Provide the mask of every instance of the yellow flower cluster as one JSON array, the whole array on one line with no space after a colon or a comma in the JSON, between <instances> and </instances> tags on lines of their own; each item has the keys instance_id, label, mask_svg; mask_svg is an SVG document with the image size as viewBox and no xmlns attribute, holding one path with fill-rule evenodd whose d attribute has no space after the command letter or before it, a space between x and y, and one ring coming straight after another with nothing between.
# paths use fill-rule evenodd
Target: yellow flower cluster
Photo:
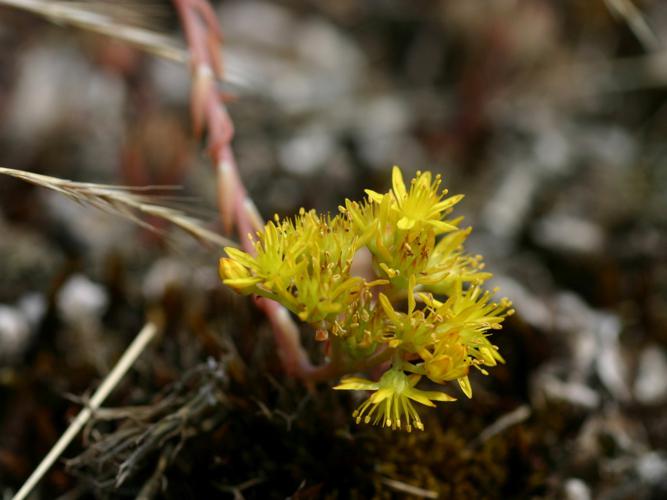
<instances>
[{"instance_id":1,"label":"yellow flower cluster","mask_svg":"<svg viewBox=\"0 0 667 500\"><path fill-rule=\"evenodd\" d=\"M433 401L454 401L452 397L442 392L417 389L416 384L424 377L437 385L456 380L466 396L473 396L468 376L471 366L486 374L485 368L504 361L488 337L491 330L499 329L504 318L513 313L509 300L492 301L492 294L480 287L491 275L483 271L482 257L465 254L463 246L471 228L460 228L461 218L448 218L461 195L446 197L448 191L440 189L441 178L428 172L418 172L407 188L398 166L392 171L392 190L384 195L367 189L367 198L362 203L347 200L334 217L303 210L293 219L280 219L277 215L253 240L255 256L233 248L226 248L228 257L220 260L220 274L225 284L244 294L255 294L278 301L318 332L317 339L325 339L335 347L344 374L346 367L360 367L365 360L383 358L392 360L378 382L347 376L334 389L374 391L354 413L357 422L373 423L394 429L424 429L413 402L434 407ZM372 256L370 269L359 269L364 251Z\"/></svg>"}]
</instances>

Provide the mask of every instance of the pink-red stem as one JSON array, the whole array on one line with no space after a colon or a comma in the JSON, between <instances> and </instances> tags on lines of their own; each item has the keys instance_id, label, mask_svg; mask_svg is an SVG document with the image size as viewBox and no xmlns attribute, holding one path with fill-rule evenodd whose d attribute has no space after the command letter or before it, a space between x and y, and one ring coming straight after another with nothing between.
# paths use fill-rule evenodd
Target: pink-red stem
<instances>
[{"instance_id":1,"label":"pink-red stem","mask_svg":"<svg viewBox=\"0 0 667 500\"><path fill-rule=\"evenodd\" d=\"M190 63L193 80L191 107L194 132L198 135L206 131L208 135L208 150L213 162L217 167L219 207L225 231L231 232L235 226L245 252L255 253L255 249L248 236L263 229L263 223L242 182L231 146L234 130L233 124L220 93L216 87L215 80L223 78L223 65L219 54L222 38L215 12L206 0L173 0L180 17L190 53ZM266 299L257 299L257 305L267 316L272 326L282 363L287 373L311 381L322 380L339 374L340 369L337 362L313 367L301 343L299 329L285 308L276 302Z\"/></svg>"}]
</instances>

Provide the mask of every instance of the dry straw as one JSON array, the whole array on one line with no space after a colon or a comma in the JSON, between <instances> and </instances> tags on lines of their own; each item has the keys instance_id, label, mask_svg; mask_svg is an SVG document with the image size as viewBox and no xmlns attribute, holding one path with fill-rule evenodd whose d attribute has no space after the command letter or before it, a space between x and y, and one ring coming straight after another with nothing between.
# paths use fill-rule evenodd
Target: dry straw
<instances>
[{"instance_id":1,"label":"dry straw","mask_svg":"<svg viewBox=\"0 0 667 500\"><path fill-rule=\"evenodd\" d=\"M210 243L221 247L230 246L236 246L236 243L215 233L203 227L202 222L190 216L179 210L153 203L150 195L144 192L169 189L174 190L173 186L157 186L133 187L77 182L15 169L0 167L0 174L11 176L58 192L81 204L95 207L108 213L121 216L139 225L152 231L159 230L140 217L142 214L159 218L167 221L189 234L201 242Z\"/></svg>"},{"instance_id":2,"label":"dry straw","mask_svg":"<svg viewBox=\"0 0 667 500\"><path fill-rule=\"evenodd\" d=\"M36 0L0 0L0 5L5 5L33 13L46 18L55 23L68 25L112 37L130 44L161 57L180 63L186 63L189 59L187 51L172 38L148 29L126 23L129 15L134 15L134 10L122 6L99 2L86 3Z\"/></svg>"},{"instance_id":3,"label":"dry straw","mask_svg":"<svg viewBox=\"0 0 667 500\"><path fill-rule=\"evenodd\" d=\"M79 413L75 419L13 498L13 500L25 500L44 475L65 450L93 414L97 410L154 337L159 329L154 323L147 323L142 329L94 394L87 405Z\"/></svg>"}]
</instances>

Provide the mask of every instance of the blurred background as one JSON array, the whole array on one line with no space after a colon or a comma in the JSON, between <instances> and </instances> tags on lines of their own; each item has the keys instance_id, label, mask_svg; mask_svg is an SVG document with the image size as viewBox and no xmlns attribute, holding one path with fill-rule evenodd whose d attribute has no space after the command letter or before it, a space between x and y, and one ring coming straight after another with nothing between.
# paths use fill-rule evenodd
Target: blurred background
<instances>
[{"instance_id":1,"label":"blurred background","mask_svg":"<svg viewBox=\"0 0 667 500\"><path fill-rule=\"evenodd\" d=\"M388 189L391 165L400 165L408 177L418 169L442 173L449 192L467 195L457 210L474 229L467 249L484 255L495 285L516 304L517 313L495 337L508 364L472 381L476 397L427 412L427 433L411 437L350 425L353 402L324 385L313 394L280 373L268 326L248 302L221 288L216 271L219 252L174 234L170 240L18 180L0 177L0 494L9 499L79 410L81 399L107 372L143 323L147 311L161 310L168 328L110 400L109 405L187 404L189 393L175 382L192 370L192 392L208 386L223 408L195 414L192 438L169 435L129 466L119 447L95 448L134 418L121 413L93 426L65 455L75 462L58 464L42 483L40 499L133 496L147 486L165 497L330 498L480 498L656 499L667 497L667 2L656 0L277 1L236 1L214 2L224 33L225 93L236 128L234 147L243 180L264 217L293 214L301 207L335 212L345 198L360 199L364 188ZM186 66L136 49L123 42L0 3L0 165L80 181L130 185L180 185L175 202L218 230L215 176L201 141L193 139L189 115L190 75ZM118 24L159 31L179 43L179 20L169 2L70 3ZM519 407L529 409L525 417L493 434L483 432ZM160 446L178 442L160 470ZM121 462L131 472L117 481ZM165 415L151 414L144 423L153 424ZM211 373L226 372L221 383Z\"/></svg>"}]
</instances>

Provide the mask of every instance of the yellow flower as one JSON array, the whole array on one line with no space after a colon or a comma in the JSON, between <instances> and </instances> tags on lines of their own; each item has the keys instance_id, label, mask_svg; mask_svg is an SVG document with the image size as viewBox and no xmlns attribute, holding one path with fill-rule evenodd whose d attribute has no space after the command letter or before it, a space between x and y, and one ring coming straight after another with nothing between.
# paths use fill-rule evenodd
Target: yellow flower
<instances>
[{"instance_id":1,"label":"yellow flower","mask_svg":"<svg viewBox=\"0 0 667 500\"><path fill-rule=\"evenodd\" d=\"M435 313L442 317L442 322L436 329L436 336L440 338L447 338L453 334L457 334L461 345L465 346L473 365L479 369L479 365L493 366L504 361L496 346L489 341L487 331L501 329L503 320L514 313L511 302L505 298L501 299L498 303L491 301L493 293L483 290L478 286L471 287L467 290L463 290L462 282L458 282L451 295L444 303L435 299L429 294L420 294L420 296Z\"/></svg>"},{"instance_id":2,"label":"yellow flower","mask_svg":"<svg viewBox=\"0 0 667 500\"><path fill-rule=\"evenodd\" d=\"M358 424L362 422L389 428L393 430L404 428L409 432L414 428L423 430L424 426L412 401L431 407L435 406L434 401L456 401L452 397L442 392L434 391L424 391L414 387L422 376L414 374L408 376L400 369L392 368L384 373L378 382L356 377L346 377L333 389L342 390L365 390L376 391L354 411L353 416Z\"/></svg>"},{"instance_id":3,"label":"yellow flower","mask_svg":"<svg viewBox=\"0 0 667 500\"><path fill-rule=\"evenodd\" d=\"M411 230L416 224L432 226L437 234L458 229L454 224L443 221L443 217L450 212L452 207L462 199L464 195L458 195L443 199L447 193L446 189L438 193L441 182L441 176L437 174L433 180L430 172L417 172L416 176L411 182L409 192L406 188L400 169L394 165L392 172L392 208L400 217L397 223L397 227L402 230ZM380 203L391 194L383 195L371 190L365 190L370 200Z\"/></svg>"},{"instance_id":4,"label":"yellow flower","mask_svg":"<svg viewBox=\"0 0 667 500\"><path fill-rule=\"evenodd\" d=\"M221 258L219 262L219 271L221 278L225 284L240 293L252 293L256 284L262 281L261 278L252 275L249 269L254 263L248 254L237 249L231 247L226 249L230 258ZM245 261L245 265L241 262Z\"/></svg>"},{"instance_id":5,"label":"yellow flower","mask_svg":"<svg viewBox=\"0 0 667 500\"><path fill-rule=\"evenodd\" d=\"M266 224L263 232L258 234L258 239L254 243L256 256L232 247L225 248L228 257L220 260L220 273L224 283L242 293L256 293L263 295L285 288L296 271L300 256L307 250L306 242L312 230L312 215L307 218L303 217L299 219L299 231L291 221L271 221Z\"/></svg>"},{"instance_id":6,"label":"yellow flower","mask_svg":"<svg viewBox=\"0 0 667 500\"><path fill-rule=\"evenodd\" d=\"M456 380L466 396L472 397L472 390L468 376L471 366L486 374L485 368L504 361L489 338L489 331L500 329L504 318L514 312L507 298L496 303L480 285L492 275L483 271L482 257L464 253L464 242L472 230L459 228L462 218L447 219L462 196L445 197L448 191L440 189L441 176L419 171L407 188L397 166L392 172L392 190L383 195L367 189L367 199L361 202L346 200L335 217L301 209L296 218L271 220L252 240L253 252L248 253L230 247L220 263L220 275L224 283L241 293L260 295L277 301L313 327L316 340L327 341L328 358L335 369L354 366L356 370L376 367L390 356L394 356L391 367L376 382L356 377L345 377L335 389L374 391L353 415L356 420L396 429L424 429L414 403L433 406L435 401L454 401L446 393L416 389L416 385L422 376L439 385ZM360 249L372 255L372 264L362 271L352 271L360 261Z\"/></svg>"},{"instance_id":7,"label":"yellow flower","mask_svg":"<svg viewBox=\"0 0 667 500\"><path fill-rule=\"evenodd\" d=\"M388 278L394 287L405 290L410 276L416 274L420 276L419 283L446 286L456 277L463 277L467 279L482 279L486 276L476 270L481 264L473 258L463 255L461 246L470 231L457 230L461 218L444 221L445 217L463 196L458 196L442 199L447 191L438 192L441 181L439 174L434 181L430 172L418 173L407 191L399 167L394 167L392 175L393 191L383 195L367 189L368 200L362 204L346 200L345 207L338 208L360 235L360 239L373 254L375 269L379 276ZM446 237L436 244L437 236L443 233L456 230L456 237Z\"/></svg>"},{"instance_id":8,"label":"yellow flower","mask_svg":"<svg viewBox=\"0 0 667 500\"><path fill-rule=\"evenodd\" d=\"M367 284L361 278L350 275L350 267L355 253L360 246L358 237L349 229L347 220L340 217L319 216L313 211L302 210L295 219L275 220L266 224L264 231L257 235L258 239L254 242L255 256L234 248L225 248L228 257L220 260L220 274L223 282L241 293L254 293L280 302L303 320L313 323L334 317L348 306Z\"/></svg>"},{"instance_id":9,"label":"yellow flower","mask_svg":"<svg viewBox=\"0 0 667 500\"><path fill-rule=\"evenodd\" d=\"M461 389L468 398L472 398L472 389L467 375L472 362L469 357L467 347L460 342L457 335L450 335L449 339L443 339L435 345L433 354L428 350L424 350L419 353L424 361L423 367L426 375L433 382L441 384L453 380L457 380Z\"/></svg>"}]
</instances>

